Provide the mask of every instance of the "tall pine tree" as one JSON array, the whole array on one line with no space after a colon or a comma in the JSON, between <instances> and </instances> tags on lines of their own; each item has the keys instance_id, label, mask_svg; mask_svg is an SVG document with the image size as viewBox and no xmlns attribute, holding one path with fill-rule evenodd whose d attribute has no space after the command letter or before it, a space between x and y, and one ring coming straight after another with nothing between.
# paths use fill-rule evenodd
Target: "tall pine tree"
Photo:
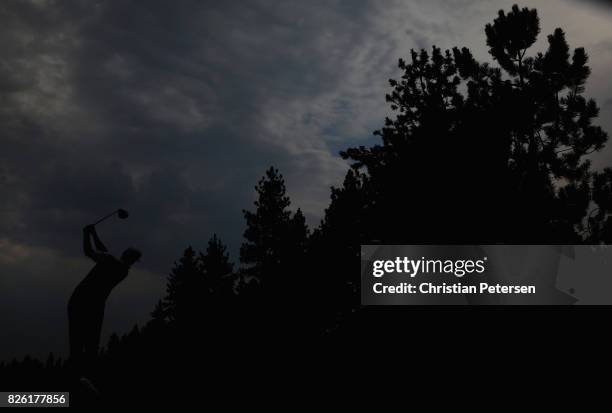
<instances>
[{"instance_id":1,"label":"tall pine tree","mask_svg":"<svg viewBox=\"0 0 612 413\"><path fill-rule=\"evenodd\" d=\"M252 277L258 280L266 288L273 288L278 285L282 278L288 281L294 271L292 267L298 263L303 258L306 248L308 231L303 214L300 210L293 214L289 209L291 203L289 198L286 194L286 189L283 177L276 168L270 167L255 188L257 195L254 212L248 211L243 211L247 226L244 235L246 241L242 244L240 252L241 263L245 265L244 274L248 277Z\"/></svg>"},{"instance_id":2,"label":"tall pine tree","mask_svg":"<svg viewBox=\"0 0 612 413\"><path fill-rule=\"evenodd\" d=\"M230 304L234 298L234 286L235 278L233 272L234 265L230 262L229 256L227 248L215 234L209 241L207 248L204 254L200 253L199 258L199 270L203 277L203 298L206 302L207 306L217 306Z\"/></svg>"},{"instance_id":3,"label":"tall pine tree","mask_svg":"<svg viewBox=\"0 0 612 413\"><path fill-rule=\"evenodd\" d=\"M195 251L192 247L188 247L179 261L172 270L167 282L166 295L164 302L164 312L170 323L175 323L181 326L192 322L200 316L202 312L201 295L203 284L203 277L199 267Z\"/></svg>"}]
</instances>

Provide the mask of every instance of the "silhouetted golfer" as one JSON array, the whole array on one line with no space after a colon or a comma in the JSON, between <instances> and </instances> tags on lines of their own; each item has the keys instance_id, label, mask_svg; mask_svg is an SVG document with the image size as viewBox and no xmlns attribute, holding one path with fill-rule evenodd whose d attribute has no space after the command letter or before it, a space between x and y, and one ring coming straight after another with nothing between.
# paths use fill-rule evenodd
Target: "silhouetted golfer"
<instances>
[{"instance_id":1,"label":"silhouetted golfer","mask_svg":"<svg viewBox=\"0 0 612 413\"><path fill-rule=\"evenodd\" d=\"M130 268L141 256L141 252L133 248L126 249L118 259L109 254L107 249L100 240L93 225L89 225L83 228L83 247L85 255L97 263L80 284L75 289L68 303L70 350L70 357L75 369L75 373L90 384L85 377L90 374L92 365L97 355L106 300L114 287L126 278ZM93 237L97 251L92 248L91 237Z\"/></svg>"}]
</instances>

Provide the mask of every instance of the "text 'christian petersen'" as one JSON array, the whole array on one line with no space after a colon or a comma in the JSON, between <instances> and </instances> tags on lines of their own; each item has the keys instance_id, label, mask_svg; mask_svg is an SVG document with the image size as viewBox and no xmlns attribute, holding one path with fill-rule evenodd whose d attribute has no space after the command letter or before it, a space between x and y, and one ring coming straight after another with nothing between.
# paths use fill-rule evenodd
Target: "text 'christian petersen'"
<instances>
[{"instance_id":1,"label":"text 'christian petersen'","mask_svg":"<svg viewBox=\"0 0 612 413\"><path fill-rule=\"evenodd\" d=\"M379 294L535 294L536 290L534 285L524 286L513 286L496 284L480 283L478 286L474 285L464 285L460 283L449 284L443 283L439 285L431 283L421 283L417 285L410 283L401 283L397 285L385 285L381 283L375 283L373 286L374 293Z\"/></svg>"},{"instance_id":2,"label":"text 'christian petersen'","mask_svg":"<svg viewBox=\"0 0 612 413\"><path fill-rule=\"evenodd\" d=\"M536 294L536 287L532 285L512 285L492 284L485 282L476 282L472 279L469 283L448 283L439 278L441 276L462 278L468 274L483 278L486 274L486 265L488 258L455 260L447 259L429 259L423 258L415 260L406 257L397 257L392 260L377 260L372 262L372 276L377 279L387 275L392 275L396 282L386 286L383 282L377 282L372 285L372 289L375 294ZM420 275L428 275L435 278L422 283L397 282L397 276L404 276L413 279Z\"/></svg>"}]
</instances>

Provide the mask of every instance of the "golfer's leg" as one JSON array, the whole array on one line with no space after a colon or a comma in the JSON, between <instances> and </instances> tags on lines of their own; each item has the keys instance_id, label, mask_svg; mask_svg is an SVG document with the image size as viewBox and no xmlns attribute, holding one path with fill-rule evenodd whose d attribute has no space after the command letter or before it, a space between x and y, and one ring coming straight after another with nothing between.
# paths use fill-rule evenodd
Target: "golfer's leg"
<instances>
[{"instance_id":1,"label":"golfer's leg","mask_svg":"<svg viewBox=\"0 0 612 413\"><path fill-rule=\"evenodd\" d=\"M83 321L77 310L73 306L69 306L68 316L69 324L69 339L70 353L69 357L70 361L70 366L73 374L77 376L82 374L83 364L84 341Z\"/></svg>"},{"instance_id":2,"label":"golfer's leg","mask_svg":"<svg viewBox=\"0 0 612 413\"><path fill-rule=\"evenodd\" d=\"M91 375L93 371L98 355L99 345L103 316L103 312L97 311L89 314L84 348L85 372L87 375Z\"/></svg>"}]
</instances>

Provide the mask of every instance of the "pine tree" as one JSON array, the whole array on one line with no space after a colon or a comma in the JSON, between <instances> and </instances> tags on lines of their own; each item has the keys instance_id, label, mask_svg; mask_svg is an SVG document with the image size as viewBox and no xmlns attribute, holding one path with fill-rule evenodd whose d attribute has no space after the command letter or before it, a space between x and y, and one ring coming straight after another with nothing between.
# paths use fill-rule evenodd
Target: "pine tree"
<instances>
[{"instance_id":1,"label":"pine tree","mask_svg":"<svg viewBox=\"0 0 612 413\"><path fill-rule=\"evenodd\" d=\"M350 169L346 175L342 187L338 188L332 187L331 192L331 202L329 206L326 210L320 226L312 237L319 238L326 241L330 245L350 245L354 250L355 256L359 255L359 245L368 238L364 235L370 232L364 226L368 222L363 218L368 209L368 197L366 192L367 176L354 169Z\"/></svg>"},{"instance_id":2,"label":"pine tree","mask_svg":"<svg viewBox=\"0 0 612 413\"><path fill-rule=\"evenodd\" d=\"M230 262L229 256L227 248L215 234L209 241L205 254L200 253L199 260L199 270L203 277L203 293L206 297L203 298L209 306L216 306L228 304L232 302L234 297L234 286L235 278L233 272L234 265Z\"/></svg>"},{"instance_id":3,"label":"pine tree","mask_svg":"<svg viewBox=\"0 0 612 413\"><path fill-rule=\"evenodd\" d=\"M300 208L298 208L294 215L290 219L289 224L287 242L285 245L284 253L286 257L286 261L294 264L299 265L304 258L308 247L309 230L307 226L305 217Z\"/></svg>"},{"instance_id":4,"label":"pine tree","mask_svg":"<svg viewBox=\"0 0 612 413\"><path fill-rule=\"evenodd\" d=\"M254 277L261 282L264 287L268 283L277 283L281 275L287 278L291 276L289 265L304 254L308 232L303 214L298 210L293 216L289 208L291 202L287 195L283 176L271 166L255 188L258 197L254 204L256 208L255 212L243 211L247 226L244 235L245 241L241 247L240 253L241 261L246 267L243 273L248 277Z\"/></svg>"},{"instance_id":5,"label":"pine tree","mask_svg":"<svg viewBox=\"0 0 612 413\"><path fill-rule=\"evenodd\" d=\"M194 320L201 312L200 292L202 291L203 281L195 251L192 247L188 247L184 252L183 257L176 263L168 278L166 292L166 296L164 300L164 312L170 323L186 324Z\"/></svg>"},{"instance_id":6,"label":"pine tree","mask_svg":"<svg viewBox=\"0 0 612 413\"><path fill-rule=\"evenodd\" d=\"M350 168L345 177L342 187L332 189L330 206L325 210L324 217L319 227L313 232L308 258L310 278L308 294L311 300L317 302L316 311L311 316L316 318L315 328L320 331L330 330L334 328L340 319L346 318L347 314L360 306L358 291L360 281L359 276L360 245L366 243L368 231L366 227L369 199L366 189L368 177Z\"/></svg>"},{"instance_id":7,"label":"pine tree","mask_svg":"<svg viewBox=\"0 0 612 413\"><path fill-rule=\"evenodd\" d=\"M164 302L163 300L159 300L156 304L154 309L151 313L151 323L156 326L164 325L166 321L166 312Z\"/></svg>"}]
</instances>

